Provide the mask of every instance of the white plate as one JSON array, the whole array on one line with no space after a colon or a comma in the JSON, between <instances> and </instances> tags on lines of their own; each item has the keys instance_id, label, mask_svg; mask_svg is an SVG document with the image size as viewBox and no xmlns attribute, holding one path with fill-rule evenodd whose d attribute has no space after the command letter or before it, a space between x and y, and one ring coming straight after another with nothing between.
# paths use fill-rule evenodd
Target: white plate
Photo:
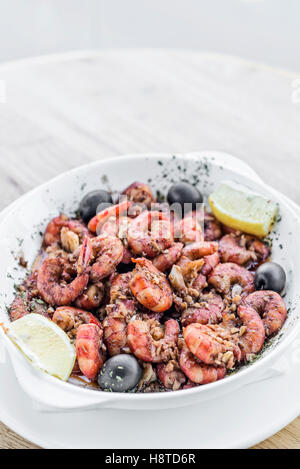
<instances>
[{"instance_id":1,"label":"white plate","mask_svg":"<svg viewBox=\"0 0 300 469\"><path fill-rule=\"evenodd\" d=\"M299 414L300 381L298 364L286 374L273 379L242 388L236 396L227 395L220 401L211 402L211 406L201 405L166 411L138 411L103 410L68 414L42 413L34 409L31 401L21 389L18 384L9 363L0 366L0 390L1 406L0 417L5 424L24 437L44 448L108 448L170 448L247 448L267 438L285 426Z\"/></svg>"},{"instance_id":2,"label":"white plate","mask_svg":"<svg viewBox=\"0 0 300 469\"><path fill-rule=\"evenodd\" d=\"M217 400L175 410L153 411L94 410L90 412L63 413L42 413L32 407L32 402L20 389L9 362L0 366L0 396L2 404L0 414L1 420L22 436L45 448L193 448L224 447L245 448L266 438L290 422L299 412L299 401L300 381L297 370L298 364L296 360L285 374L279 374L271 379L243 387L234 395L229 395ZM292 350L285 353L290 357ZM287 362L293 363L293 359Z\"/></svg>"}]
</instances>

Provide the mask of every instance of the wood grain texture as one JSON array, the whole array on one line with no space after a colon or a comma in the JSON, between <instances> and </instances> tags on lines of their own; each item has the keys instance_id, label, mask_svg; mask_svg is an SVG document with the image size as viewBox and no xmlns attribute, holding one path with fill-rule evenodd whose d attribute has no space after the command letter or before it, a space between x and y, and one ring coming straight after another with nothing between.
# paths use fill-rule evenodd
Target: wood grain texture
<instances>
[{"instance_id":1,"label":"wood grain texture","mask_svg":"<svg viewBox=\"0 0 300 469\"><path fill-rule=\"evenodd\" d=\"M9 429L8 427L1 423L0 426L0 448L3 449L39 449L39 447L21 437L14 432Z\"/></svg>"},{"instance_id":2,"label":"wood grain texture","mask_svg":"<svg viewBox=\"0 0 300 469\"><path fill-rule=\"evenodd\" d=\"M0 208L4 207L35 186L73 167L96 160L122 154L141 152L181 152L205 150L217 150L231 153L250 164L265 181L300 203L299 169L300 165L300 105L292 102L292 83L298 77L294 74L261 66L232 57L184 51L142 50L73 53L50 57L44 57L0 65L0 79L6 81L7 103L0 105ZM295 448L300 446L300 418L279 433L256 447L260 448ZM0 429L0 448L35 448L2 425Z\"/></svg>"}]
</instances>

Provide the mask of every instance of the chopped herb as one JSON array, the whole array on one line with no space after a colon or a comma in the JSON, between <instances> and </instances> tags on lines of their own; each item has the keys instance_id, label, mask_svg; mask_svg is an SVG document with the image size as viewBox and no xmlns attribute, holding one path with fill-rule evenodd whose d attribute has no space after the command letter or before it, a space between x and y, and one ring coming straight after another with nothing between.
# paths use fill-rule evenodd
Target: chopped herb
<instances>
[{"instance_id":1,"label":"chopped herb","mask_svg":"<svg viewBox=\"0 0 300 469\"><path fill-rule=\"evenodd\" d=\"M37 301L35 302L41 305L44 305L45 304L43 300L39 299L34 300Z\"/></svg>"}]
</instances>

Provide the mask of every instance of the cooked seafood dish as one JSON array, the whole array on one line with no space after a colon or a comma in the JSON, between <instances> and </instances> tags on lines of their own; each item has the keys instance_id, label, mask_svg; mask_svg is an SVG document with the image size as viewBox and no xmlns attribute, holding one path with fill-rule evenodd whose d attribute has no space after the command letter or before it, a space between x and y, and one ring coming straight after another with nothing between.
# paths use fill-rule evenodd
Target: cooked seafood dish
<instances>
[{"instance_id":1,"label":"cooked seafood dish","mask_svg":"<svg viewBox=\"0 0 300 469\"><path fill-rule=\"evenodd\" d=\"M149 392L176 391L207 384L220 380L254 360L268 342L283 326L287 316L287 309L282 296L286 280L285 271L281 266L271 261L271 248L259 231L258 224L240 224L230 212L224 219L213 195L205 205L201 192L194 186L186 182L172 184L164 200L157 200L149 186L135 181L114 199L108 191L100 190L88 193L80 203L77 218L61 214L49 221L44 234L41 249L25 280L16 289L16 295L9 309L9 313L16 344L23 350L16 337L22 335L32 355L39 354L48 365L41 368L53 375L71 383L111 392ZM274 220L269 220L269 231Z\"/></svg>"}]
</instances>

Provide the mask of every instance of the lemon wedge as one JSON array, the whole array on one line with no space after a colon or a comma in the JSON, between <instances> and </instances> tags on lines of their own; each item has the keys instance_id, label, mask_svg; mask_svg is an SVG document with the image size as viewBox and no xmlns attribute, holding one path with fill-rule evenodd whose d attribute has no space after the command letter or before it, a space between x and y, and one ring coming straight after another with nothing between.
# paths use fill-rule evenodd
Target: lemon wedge
<instances>
[{"instance_id":1,"label":"lemon wedge","mask_svg":"<svg viewBox=\"0 0 300 469\"><path fill-rule=\"evenodd\" d=\"M253 192L245 186L232 181L224 181L218 189L210 195L209 202L211 209L216 218L224 224L234 229L238 230L260 237L265 237L271 230L273 224L276 220L278 213L278 205L274 202L257 193Z\"/></svg>"},{"instance_id":2,"label":"lemon wedge","mask_svg":"<svg viewBox=\"0 0 300 469\"><path fill-rule=\"evenodd\" d=\"M68 380L74 366L76 355L75 349L69 338L62 329L61 329L52 321L39 314L28 314L10 324L7 330L7 335L29 361L36 367L64 381Z\"/></svg>"}]
</instances>

